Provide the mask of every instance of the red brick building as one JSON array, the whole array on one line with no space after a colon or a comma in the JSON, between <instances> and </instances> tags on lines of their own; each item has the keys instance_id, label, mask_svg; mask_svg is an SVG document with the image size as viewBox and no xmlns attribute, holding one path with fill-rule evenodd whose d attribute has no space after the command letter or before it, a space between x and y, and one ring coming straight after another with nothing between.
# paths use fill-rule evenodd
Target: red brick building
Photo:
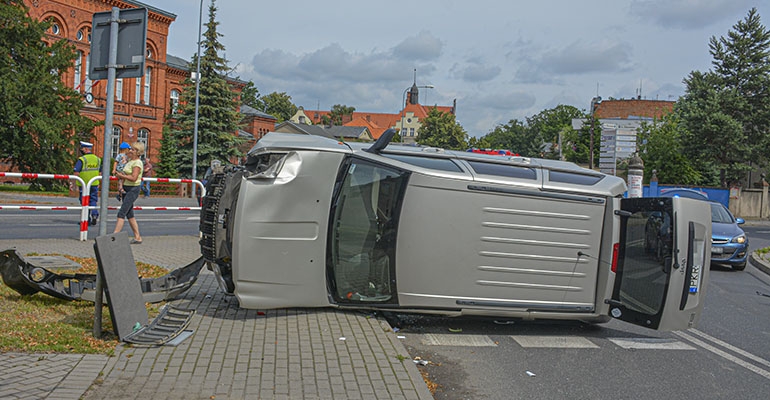
<instances>
[{"instance_id":1,"label":"red brick building","mask_svg":"<svg viewBox=\"0 0 770 400\"><path fill-rule=\"evenodd\" d=\"M613 99L609 100L604 100L599 103L594 114L596 118L603 119L619 118L622 119L631 119L641 117L659 119L671 112L675 103L674 101L634 99L625 100L623 99L618 100Z\"/></svg>"},{"instance_id":2,"label":"red brick building","mask_svg":"<svg viewBox=\"0 0 770 400\"><path fill-rule=\"evenodd\" d=\"M93 81L88 78L92 18L94 13L109 11L115 6L121 9L148 8L148 13L145 75L140 78L120 79L116 81L112 141L113 157L120 142L145 141L148 156L152 162L157 162L165 119L178 104L183 82L190 74L188 61L167 54L167 41L170 25L177 19L175 14L137 1L125 0L25 0L31 17L40 20L50 20L53 24L47 35L47 39L52 41L64 39L75 45L78 56L73 69L62 74L65 84L84 94L84 107L80 113L96 121L105 120L106 92L107 80ZM246 115L243 130L234 134L250 134L254 138L249 138L251 143L265 132L273 129L275 122L269 115ZM104 127L97 127L94 132L95 154L103 154ZM238 91L245 82L234 81Z\"/></svg>"}]
</instances>

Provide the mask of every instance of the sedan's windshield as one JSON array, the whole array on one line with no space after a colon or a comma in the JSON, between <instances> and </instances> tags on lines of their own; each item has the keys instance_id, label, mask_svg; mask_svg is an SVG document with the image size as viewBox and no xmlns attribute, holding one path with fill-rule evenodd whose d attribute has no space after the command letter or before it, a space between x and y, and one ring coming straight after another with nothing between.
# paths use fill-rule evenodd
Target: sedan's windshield
<instances>
[{"instance_id":1,"label":"sedan's windshield","mask_svg":"<svg viewBox=\"0 0 770 400\"><path fill-rule=\"evenodd\" d=\"M734 219L728 210L724 208L721 204L712 203L711 206L712 223L734 223Z\"/></svg>"}]
</instances>

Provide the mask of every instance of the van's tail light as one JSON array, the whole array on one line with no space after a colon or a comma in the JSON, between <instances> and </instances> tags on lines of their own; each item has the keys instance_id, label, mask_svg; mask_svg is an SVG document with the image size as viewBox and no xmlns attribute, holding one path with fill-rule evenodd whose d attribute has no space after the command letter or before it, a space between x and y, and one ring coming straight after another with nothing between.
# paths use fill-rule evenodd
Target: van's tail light
<instances>
[{"instance_id":1,"label":"van's tail light","mask_svg":"<svg viewBox=\"0 0 770 400\"><path fill-rule=\"evenodd\" d=\"M614 273L618 272L617 271L617 267L619 248L620 244L616 242L613 246L613 252L612 256L611 271Z\"/></svg>"}]
</instances>

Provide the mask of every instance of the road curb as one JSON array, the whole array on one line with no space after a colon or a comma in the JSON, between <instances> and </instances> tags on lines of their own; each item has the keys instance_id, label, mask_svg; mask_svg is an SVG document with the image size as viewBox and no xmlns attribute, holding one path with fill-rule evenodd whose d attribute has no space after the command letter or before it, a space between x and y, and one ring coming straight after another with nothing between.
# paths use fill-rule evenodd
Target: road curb
<instances>
[{"instance_id":1,"label":"road curb","mask_svg":"<svg viewBox=\"0 0 770 400\"><path fill-rule=\"evenodd\" d=\"M749 262L758 269L766 274L770 275L770 262L766 261L762 257L757 255L756 252L752 252L749 257Z\"/></svg>"}]
</instances>

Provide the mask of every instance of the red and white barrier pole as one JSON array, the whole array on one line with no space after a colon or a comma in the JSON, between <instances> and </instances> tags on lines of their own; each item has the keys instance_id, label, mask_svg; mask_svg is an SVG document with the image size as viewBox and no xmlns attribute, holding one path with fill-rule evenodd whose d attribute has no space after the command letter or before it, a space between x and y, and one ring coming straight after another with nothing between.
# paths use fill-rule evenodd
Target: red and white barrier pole
<instances>
[{"instance_id":1,"label":"red and white barrier pole","mask_svg":"<svg viewBox=\"0 0 770 400\"><path fill-rule=\"evenodd\" d=\"M90 209L90 189L94 181L102 179L101 175L91 179L86 183L79 175L28 173L0 172L0 177L4 177L28 179L44 179L73 180L78 181L83 189L82 193L80 206L0 206L0 210L4 209L13 210L51 210L55 211L64 210L81 210L80 224L80 241L86 241L88 233L88 217ZM207 194L204 186L201 181L193 179L155 178L142 178L143 181L168 183L190 183L198 185L200 188L201 198ZM134 207L133 210L160 211L199 211L202 207ZM119 179L116 177L110 176L111 181ZM120 208L118 207L108 207L108 209L113 210Z\"/></svg>"},{"instance_id":2,"label":"red and white barrier pole","mask_svg":"<svg viewBox=\"0 0 770 400\"><path fill-rule=\"evenodd\" d=\"M206 192L204 185L199 180L187 179L165 178L142 178L142 181L172 183L194 183L200 187L202 196L205 196ZM89 207L86 194L84 196L83 210L81 214L80 229L80 240L83 241L87 240L88 234L88 219ZM178 210L191 211L200 210L200 207L134 207L133 210L154 210L158 211L165 210ZM90 179L86 186L85 193L90 193L90 188L94 181L102 179L102 175L100 175ZM119 179L114 176L110 176L109 181L116 181ZM111 210L119 209L119 207L107 207Z\"/></svg>"}]
</instances>

